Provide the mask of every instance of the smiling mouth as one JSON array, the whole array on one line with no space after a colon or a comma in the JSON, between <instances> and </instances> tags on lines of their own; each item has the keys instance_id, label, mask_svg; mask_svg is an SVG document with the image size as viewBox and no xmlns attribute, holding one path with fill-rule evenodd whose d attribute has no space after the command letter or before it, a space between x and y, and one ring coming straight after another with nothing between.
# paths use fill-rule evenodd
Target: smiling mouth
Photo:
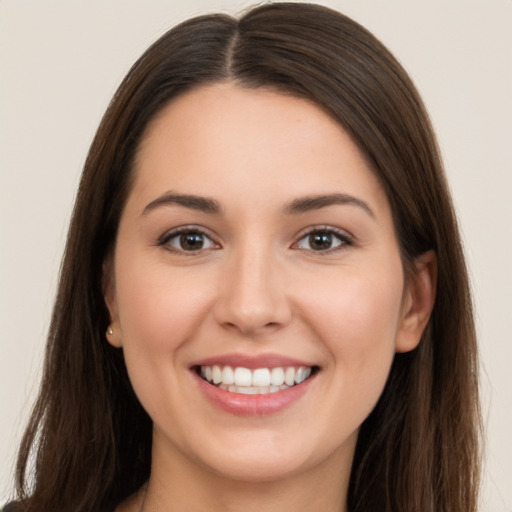
<instances>
[{"instance_id":1,"label":"smiling mouth","mask_svg":"<svg viewBox=\"0 0 512 512\"><path fill-rule=\"evenodd\" d=\"M273 393L291 388L300 384L309 378L317 371L318 367L303 367L305 366L294 367L290 366L286 367L258 368L253 370L243 367L237 367L215 365L211 366L200 366L196 367L196 371L199 376L208 383L228 392L250 395L266 394Z\"/></svg>"}]
</instances>

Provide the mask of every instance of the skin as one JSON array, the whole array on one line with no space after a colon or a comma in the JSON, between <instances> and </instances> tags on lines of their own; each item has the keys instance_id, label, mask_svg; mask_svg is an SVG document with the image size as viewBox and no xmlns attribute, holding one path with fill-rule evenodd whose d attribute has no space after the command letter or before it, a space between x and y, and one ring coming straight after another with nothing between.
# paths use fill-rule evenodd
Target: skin
<instances>
[{"instance_id":1,"label":"skin","mask_svg":"<svg viewBox=\"0 0 512 512\"><path fill-rule=\"evenodd\" d=\"M249 90L228 82L200 87L172 101L149 125L137 156L134 184L121 219L115 250L107 272L105 297L114 330L108 342L123 349L131 381L140 400L154 422L152 474L147 487L121 505L117 512L142 510L235 511L313 510L344 511L348 480L359 427L375 405L383 389L395 352L415 349L430 315L435 293L435 257L430 252L417 259L417 278L406 284L389 203L368 162L340 125L319 107L307 101L263 89ZM189 367L194 361L226 353L287 355L320 367L304 396L277 414L243 417L226 412L211 403L200 390ZM326 194L346 194L364 203L335 204L299 213L288 213L287 208L294 199ZM222 212L210 213L175 204L148 205L169 192L205 197L217 201ZM177 236L161 243L165 235L183 225L206 233L202 250L185 251ZM332 246L314 251L308 234L314 227L331 236Z\"/></svg>"}]
</instances>

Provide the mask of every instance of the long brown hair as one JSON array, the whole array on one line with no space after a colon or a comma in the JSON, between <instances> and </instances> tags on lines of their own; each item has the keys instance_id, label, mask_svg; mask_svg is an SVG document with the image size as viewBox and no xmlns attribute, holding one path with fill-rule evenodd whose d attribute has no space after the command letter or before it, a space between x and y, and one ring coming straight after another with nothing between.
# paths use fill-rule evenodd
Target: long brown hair
<instances>
[{"instance_id":1,"label":"long brown hair","mask_svg":"<svg viewBox=\"0 0 512 512\"><path fill-rule=\"evenodd\" d=\"M406 273L417 255L431 249L436 252L439 268L436 305L419 347L410 353L396 355L385 389L377 405L361 427L348 492L349 511L475 512L477 508L479 414L475 333L468 279L457 225L435 138L421 99L407 74L385 47L360 25L331 9L304 3L273 3L254 8L238 19L223 15L209 15L188 20L165 34L137 61L117 91L99 127L84 168L71 223L48 340L42 386L20 448L16 477L20 509L28 511L111 511L150 477L152 423L133 393L121 352L104 341L108 318L102 291L102 268L114 244L120 217L131 185L133 161L148 122L175 96L201 84L230 80L244 87L269 87L316 102L332 114L364 152L386 192L391 205Z\"/></svg>"}]
</instances>

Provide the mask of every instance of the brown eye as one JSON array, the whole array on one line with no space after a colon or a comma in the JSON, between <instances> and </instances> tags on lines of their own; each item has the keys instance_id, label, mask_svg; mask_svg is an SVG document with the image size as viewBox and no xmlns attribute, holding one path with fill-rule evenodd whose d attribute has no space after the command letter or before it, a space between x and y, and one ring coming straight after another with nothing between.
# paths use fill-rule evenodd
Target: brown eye
<instances>
[{"instance_id":1,"label":"brown eye","mask_svg":"<svg viewBox=\"0 0 512 512\"><path fill-rule=\"evenodd\" d=\"M312 250L326 250L331 248L333 242L331 233L314 233L309 236L309 244Z\"/></svg>"},{"instance_id":2,"label":"brown eye","mask_svg":"<svg viewBox=\"0 0 512 512\"><path fill-rule=\"evenodd\" d=\"M215 244L209 236L199 231L189 230L191 231L184 231L171 233L162 240L161 245L166 245L171 249L178 252L196 252L208 249L214 248Z\"/></svg>"},{"instance_id":3,"label":"brown eye","mask_svg":"<svg viewBox=\"0 0 512 512\"><path fill-rule=\"evenodd\" d=\"M296 245L296 247L300 249L318 252L326 252L340 248L340 249L347 245L351 244L350 238L347 236L332 230L324 229L326 230L316 230L309 233L302 237Z\"/></svg>"},{"instance_id":4,"label":"brown eye","mask_svg":"<svg viewBox=\"0 0 512 512\"><path fill-rule=\"evenodd\" d=\"M186 233L180 235L179 240L179 244L181 249L188 251L193 251L198 250L203 248L204 242L204 236L199 233Z\"/></svg>"}]
</instances>

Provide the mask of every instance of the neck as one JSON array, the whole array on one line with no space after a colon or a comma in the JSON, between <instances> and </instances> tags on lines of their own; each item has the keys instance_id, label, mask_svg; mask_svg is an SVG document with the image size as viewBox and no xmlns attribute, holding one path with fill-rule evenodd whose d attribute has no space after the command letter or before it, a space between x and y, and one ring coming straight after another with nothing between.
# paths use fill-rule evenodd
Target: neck
<instances>
[{"instance_id":1,"label":"neck","mask_svg":"<svg viewBox=\"0 0 512 512\"><path fill-rule=\"evenodd\" d=\"M346 512L346 499L353 453L353 446L341 449L327 460L301 471L268 481L262 479L254 481L245 481L219 474L201 464L192 461L177 450L161 450L154 446L153 455L152 473L146 489L141 490L133 510L139 512L198 512L206 510L210 512L233 512L243 510L247 512L279 512L291 510L298 512L321 510L325 512Z\"/></svg>"}]
</instances>

